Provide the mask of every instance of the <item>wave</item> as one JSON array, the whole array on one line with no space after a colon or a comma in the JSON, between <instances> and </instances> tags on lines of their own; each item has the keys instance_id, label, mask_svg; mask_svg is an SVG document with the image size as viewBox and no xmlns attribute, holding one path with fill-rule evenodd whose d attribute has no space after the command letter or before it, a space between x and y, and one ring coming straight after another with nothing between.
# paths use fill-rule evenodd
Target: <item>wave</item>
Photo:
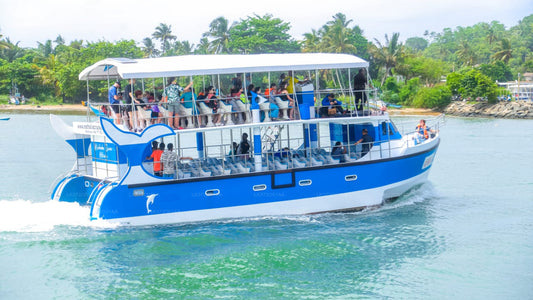
<instances>
[{"instance_id":1,"label":"wave","mask_svg":"<svg viewBox=\"0 0 533 300\"><path fill-rule=\"evenodd\" d=\"M35 232L52 231L54 227L63 225L70 226L97 227L110 228L111 224L103 222L95 222L89 220L90 207L84 207L76 203L61 202L57 201L35 202L20 199L18 200L0 200L0 232Z\"/></svg>"}]
</instances>

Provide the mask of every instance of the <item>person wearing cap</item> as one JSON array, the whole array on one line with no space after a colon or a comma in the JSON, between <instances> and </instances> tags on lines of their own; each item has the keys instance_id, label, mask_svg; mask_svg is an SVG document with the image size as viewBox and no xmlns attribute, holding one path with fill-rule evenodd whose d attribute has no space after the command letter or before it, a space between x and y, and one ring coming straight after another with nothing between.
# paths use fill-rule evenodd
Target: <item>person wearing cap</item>
<instances>
[{"instance_id":1,"label":"person wearing cap","mask_svg":"<svg viewBox=\"0 0 533 300\"><path fill-rule=\"evenodd\" d=\"M117 81L109 88L108 93L108 99L111 107L115 114L115 123L117 124L121 124L120 120L120 101L119 90L121 86L120 82L118 81Z\"/></svg>"},{"instance_id":2,"label":"person wearing cap","mask_svg":"<svg viewBox=\"0 0 533 300\"><path fill-rule=\"evenodd\" d=\"M365 127L363 130L362 128L362 138L355 143L353 144L356 145L361 144L362 146L361 154L360 157L364 157L370 150L371 146L372 147L374 140L369 134L368 136L368 131Z\"/></svg>"}]
</instances>

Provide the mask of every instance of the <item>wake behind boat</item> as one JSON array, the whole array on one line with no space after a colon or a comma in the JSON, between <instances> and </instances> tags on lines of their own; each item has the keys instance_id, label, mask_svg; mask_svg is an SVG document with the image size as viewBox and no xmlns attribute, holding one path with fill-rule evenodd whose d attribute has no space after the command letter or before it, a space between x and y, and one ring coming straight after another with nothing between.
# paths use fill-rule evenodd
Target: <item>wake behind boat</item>
<instances>
[{"instance_id":1,"label":"wake behind boat","mask_svg":"<svg viewBox=\"0 0 533 300\"><path fill-rule=\"evenodd\" d=\"M409 133L400 131L390 119L383 102L371 99L372 91L352 80L355 70L368 69L368 62L354 56L341 54L262 54L258 55L198 55L144 59L105 59L85 69L80 75L80 80L87 80L87 86L118 80L136 79L142 83L142 95L149 91L146 87L151 79L154 96L163 91L163 103L135 101L119 109L87 97L88 110L98 115L98 121L76 122L71 127L52 114L51 119L53 127L76 151L76 162L72 170L60 178L51 195L52 199L89 205L91 220L105 220L125 225L167 224L242 217L348 211L382 205L386 199L399 197L413 187L426 181L440 141L438 130L442 117ZM176 82L162 80L162 87L158 86L156 78L180 77L191 83L183 93L190 93L189 102L165 103L168 88ZM146 158L154 156L151 146L154 141L175 147L165 150L162 165L155 154L155 162ZM271 82L277 82L282 87L264 94L252 84L271 86ZM189 88L200 81L207 87L204 95L197 95ZM178 121L169 114L174 104L179 116ZM304 74L305 79L295 77L297 72ZM167 156L175 158L165 162Z\"/></svg>"}]
</instances>

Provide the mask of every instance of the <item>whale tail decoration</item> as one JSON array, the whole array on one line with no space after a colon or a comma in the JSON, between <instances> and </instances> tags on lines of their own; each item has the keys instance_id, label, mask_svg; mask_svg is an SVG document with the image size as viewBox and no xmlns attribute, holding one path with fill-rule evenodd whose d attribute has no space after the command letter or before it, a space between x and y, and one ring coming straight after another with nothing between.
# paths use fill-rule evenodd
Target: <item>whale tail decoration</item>
<instances>
[{"instance_id":1,"label":"whale tail decoration","mask_svg":"<svg viewBox=\"0 0 533 300\"><path fill-rule=\"evenodd\" d=\"M148 143L155 139L175 134L173 130L168 126L163 124L155 124L148 127L140 134L124 131L120 129L113 123L109 119L101 117L100 122L102 128L105 134L118 148L127 158L129 167L127 173L122 179L120 184L131 184L141 182L152 182L165 180L147 174L142 167L144 149Z\"/></svg>"}]
</instances>

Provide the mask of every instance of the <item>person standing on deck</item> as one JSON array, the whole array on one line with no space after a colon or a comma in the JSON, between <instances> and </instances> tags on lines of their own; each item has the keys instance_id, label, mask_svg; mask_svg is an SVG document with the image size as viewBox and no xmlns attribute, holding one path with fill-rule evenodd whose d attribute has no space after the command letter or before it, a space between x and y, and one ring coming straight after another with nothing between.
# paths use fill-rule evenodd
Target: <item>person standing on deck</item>
<instances>
[{"instance_id":1,"label":"person standing on deck","mask_svg":"<svg viewBox=\"0 0 533 300\"><path fill-rule=\"evenodd\" d=\"M167 150L162 153L161 157L161 161L163 165L163 177L166 178L175 178L176 168L177 159L177 155L173 150L173 145L174 144L170 143L167 146Z\"/></svg>"},{"instance_id":2,"label":"person standing on deck","mask_svg":"<svg viewBox=\"0 0 533 300\"><path fill-rule=\"evenodd\" d=\"M368 136L368 131L367 129L363 129L362 132L362 138L353 145L357 145L361 143L362 143L361 157L363 157L369 152L374 140L373 139L369 134Z\"/></svg>"},{"instance_id":3,"label":"person standing on deck","mask_svg":"<svg viewBox=\"0 0 533 300\"><path fill-rule=\"evenodd\" d=\"M366 93L366 86L367 82L366 69L362 68L357 72L359 73L354 76L354 88L353 86L355 97L356 109L359 111L363 111L365 106L367 106L368 99Z\"/></svg>"},{"instance_id":4,"label":"person standing on deck","mask_svg":"<svg viewBox=\"0 0 533 300\"><path fill-rule=\"evenodd\" d=\"M163 166L161 162L161 157L165 148L165 144L164 143L160 143L159 145L159 149L154 150L149 158L154 160L153 161L153 167L154 175L157 176L162 177L163 175Z\"/></svg>"},{"instance_id":5,"label":"person standing on deck","mask_svg":"<svg viewBox=\"0 0 533 300\"><path fill-rule=\"evenodd\" d=\"M114 111L115 115L115 121L116 125L121 124L120 111L120 97L118 91L121 86L120 82L118 81L117 81L109 88L108 93L108 99L112 110Z\"/></svg>"},{"instance_id":6,"label":"person standing on deck","mask_svg":"<svg viewBox=\"0 0 533 300\"><path fill-rule=\"evenodd\" d=\"M169 85L165 89L163 93L163 97L162 102L167 103L168 111L169 115L167 124L172 128L176 130L176 129L180 129L179 122L180 117L178 112L180 103L180 96L183 91L183 88L177 84L177 79L173 77L169 78Z\"/></svg>"}]
</instances>

